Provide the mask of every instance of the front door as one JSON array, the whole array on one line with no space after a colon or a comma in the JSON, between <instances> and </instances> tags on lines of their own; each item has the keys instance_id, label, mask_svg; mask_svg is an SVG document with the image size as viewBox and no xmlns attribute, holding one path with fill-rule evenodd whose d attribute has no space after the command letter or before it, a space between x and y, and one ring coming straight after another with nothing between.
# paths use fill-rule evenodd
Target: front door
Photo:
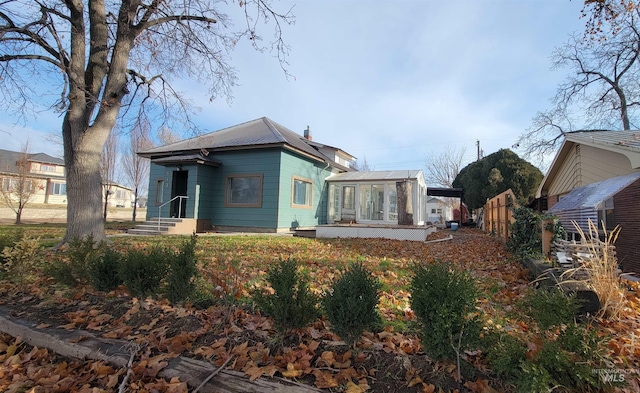
<instances>
[{"instance_id":1,"label":"front door","mask_svg":"<svg viewBox=\"0 0 640 393\"><path fill-rule=\"evenodd\" d=\"M178 196L187 196L188 175L188 171L181 170L179 171L174 171L173 173L172 192L171 197L172 199ZM178 217L182 218L186 217L186 198L177 198L171 202L170 217Z\"/></svg>"}]
</instances>

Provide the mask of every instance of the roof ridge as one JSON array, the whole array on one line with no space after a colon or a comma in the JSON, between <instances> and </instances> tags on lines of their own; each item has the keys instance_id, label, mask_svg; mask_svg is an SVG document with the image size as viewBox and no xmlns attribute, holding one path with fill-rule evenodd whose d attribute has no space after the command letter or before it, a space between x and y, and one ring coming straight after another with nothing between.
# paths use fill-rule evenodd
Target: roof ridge
<instances>
[{"instance_id":1,"label":"roof ridge","mask_svg":"<svg viewBox=\"0 0 640 393\"><path fill-rule=\"evenodd\" d=\"M276 125L277 123L265 116L264 115L261 119L272 133L279 139L283 142L288 142L287 138L283 135L282 134Z\"/></svg>"}]
</instances>

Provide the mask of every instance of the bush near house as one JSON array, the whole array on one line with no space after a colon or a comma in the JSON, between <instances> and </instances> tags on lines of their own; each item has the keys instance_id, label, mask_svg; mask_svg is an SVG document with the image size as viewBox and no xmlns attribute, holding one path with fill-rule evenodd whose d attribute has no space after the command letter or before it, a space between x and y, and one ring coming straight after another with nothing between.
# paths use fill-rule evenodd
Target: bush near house
<instances>
[{"instance_id":1,"label":"bush near house","mask_svg":"<svg viewBox=\"0 0 640 393\"><path fill-rule=\"evenodd\" d=\"M45 260L40 256L24 289L17 294L12 283L0 280L0 302L19 311L21 317L71 329L95 329L115 338L128 339L132 336L148 345L139 365L179 354L221 364L231 354L235 357L227 366L251 378L267 375L283 376L331 390L404 391L415 393L425 391L484 391L530 391L554 384L554 392L597 390L599 385L592 384L598 373L583 374L589 368L640 369L637 346L629 345L640 333L637 323L639 285L629 283L625 295L630 302L615 322L599 316L592 325L575 325L571 322L547 322L530 312L520 299L532 299L532 291L514 257L499 240L473 229L460 229L462 235L449 242L429 243L363 239L309 239L260 236L200 237L195 245L201 288L233 291L234 304L224 301L225 296L215 296L206 309L198 309L186 303L176 306L166 299L166 275L160 287L142 304L121 287L109 293L96 292L85 285L65 289L45 277L40 269ZM250 288L262 286L264 295L275 294L275 287L266 284L269 271L289 259L298 263L294 273L304 280L309 293L327 293L344 272L345 261L359 261L380 283L378 309L383 330L365 331L352 347L340 345L330 324L323 318L311 318L309 324L284 335L274 329L274 319L256 313L249 303ZM463 323L465 334L473 330L465 328L469 320L477 319L483 329L475 336L484 342L462 351L465 338L457 346L449 333L448 359L438 361L425 356L427 345L419 340L427 331L420 322L417 305L412 306L413 290L415 260L423 267L440 264L429 258L436 256L447 263L440 276L449 281L451 273L465 272L476 291L477 298ZM158 245L176 254L187 239L183 237L113 237L109 248L126 257L131 249L148 252ZM28 375L27 369L42 368L35 357L14 366L18 375ZM208 278L228 274L231 264L234 286L223 287ZM148 380L134 374L130 385L132 391L142 391ZM89 369L80 371L76 363L67 363L65 370L69 375L87 375ZM434 298L443 303L461 291L438 291ZM573 363L584 362L584 367L568 367L567 358ZM10 346L14 342L0 334L0 340ZM564 315L555 304L550 314ZM95 387L110 390L96 378ZM97 368L98 363L85 362L80 365ZM12 383L3 373L0 383ZM456 380L459 368L464 368L461 379ZM604 339L606 346L595 342ZM539 326L552 326L546 331Z\"/></svg>"}]
</instances>

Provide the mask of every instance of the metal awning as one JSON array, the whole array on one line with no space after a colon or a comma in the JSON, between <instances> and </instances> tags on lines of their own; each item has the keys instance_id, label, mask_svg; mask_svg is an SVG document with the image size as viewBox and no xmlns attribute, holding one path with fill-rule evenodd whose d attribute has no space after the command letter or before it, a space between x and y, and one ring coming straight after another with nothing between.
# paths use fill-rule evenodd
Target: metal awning
<instances>
[{"instance_id":1,"label":"metal awning","mask_svg":"<svg viewBox=\"0 0 640 393\"><path fill-rule=\"evenodd\" d=\"M192 163L217 167L221 166L222 162L212 157L204 156L201 154L190 154L186 155L176 155L154 159L150 160L155 164L162 165L173 165L192 164Z\"/></svg>"},{"instance_id":2,"label":"metal awning","mask_svg":"<svg viewBox=\"0 0 640 393\"><path fill-rule=\"evenodd\" d=\"M427 195L430 196L450 197L457 198L462 198L464 193L462 188L437 188L427 187Z\"/></svg>"},{"instance_id":3,"label":"metal awning","mask_svg":"<svg viewBox=\"0 0 640 393\"><path fill-rule=\"evenodd\" d=\"M584 186L573 190L552 207L548 212L558 217L566 230L573 231L574 227L571 221L576 221L581 229L588 232L588 221L589 219L596 223L598 219L598 210L602 209L605 202L640 178L640 172L635 172L630 174L611 178Z\"/></svg>"}]
</instances>

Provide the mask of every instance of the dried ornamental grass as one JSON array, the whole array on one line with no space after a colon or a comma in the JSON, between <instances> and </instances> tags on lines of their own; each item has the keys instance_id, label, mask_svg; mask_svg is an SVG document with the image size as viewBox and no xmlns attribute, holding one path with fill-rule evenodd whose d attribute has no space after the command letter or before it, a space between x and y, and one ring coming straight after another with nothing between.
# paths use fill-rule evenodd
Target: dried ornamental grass
<instances>
[{"instance_id":1,"label":"dried ornamental grass","mask_svg":"<svg viewBox=\"0 0 640 393\"><path fill-rule=\"evenodd\" d=\"M578 255L579 267L567 270L562 276L577 277L584 275L585 279L576 279L572 281L584 284L593 290L597 295L601 304L600 316L615 319L619 317L626 304L625 290L622 285L617 259L614 253L614 245L620 232L619 226L610 231L603 226L604 241L599 240L599 232L596 224L588 220L589 230L588 236L575 221L571 221L582 238L582 242L587 248L587 255Z\"/></svg>"}]
</instances>

